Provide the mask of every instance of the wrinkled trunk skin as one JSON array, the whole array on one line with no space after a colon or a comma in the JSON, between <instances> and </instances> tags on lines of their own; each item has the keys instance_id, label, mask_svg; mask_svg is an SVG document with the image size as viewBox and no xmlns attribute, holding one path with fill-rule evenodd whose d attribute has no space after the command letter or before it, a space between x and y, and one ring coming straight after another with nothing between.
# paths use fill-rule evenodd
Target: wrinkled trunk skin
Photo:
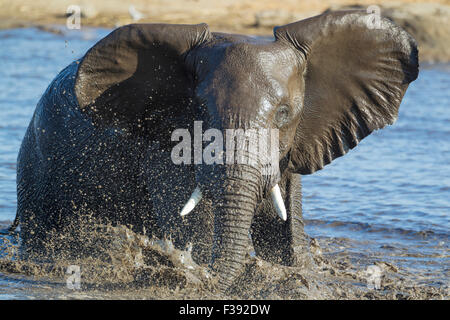
<instances>
[{"instance_id":1,"label":"wrinkled trunk skin","mask_svg":"<svg viewBox=\"0 0 450 320\"><path fill-rule=\"evenodd\" d=\"M245 256L250 244L249 232L257 204L260 198L261 190L261 175L258 169L252 167L247 165L233 165L224 168L225 176L220 191L213 195L215 205L214 236L214 240L212 252L212 268L218 273L219 281L219 288L222 292L229 288L238 275L242 268Z\"/></svg>"},{"instance_id":2,"label":"wrinkled trunk skin","mask_svg":"<svg viewBox=\"0 0 450 320\"><path fill-rule=\"evenodd\" d=\"M265 155L269 155L268 150L260 150L260 136L249 134L244 137L237 134L233 138L234 144L227 140L225 144L227 154L231 144L234 149L234 164L201 165L196 168L196 181L205 196L211 200L214 211L213 217L214 221L213 241L211 256L211 267L218 277L218 289L223 293L227 291L242 271L246 254L251 247L250 231L254 216L258 205L267 194L270 187L277 183L279 178L279 171L272 176L266 175L268 165L261 157ZM236 119L216 118L217 114L213 112L205 121L204 127L219 128L230 128L247 130L251 127L246 119ZM257 150L249 146L258 146ZM216 110L213 106L210 110Z\"/></svg>"}]
</instances>

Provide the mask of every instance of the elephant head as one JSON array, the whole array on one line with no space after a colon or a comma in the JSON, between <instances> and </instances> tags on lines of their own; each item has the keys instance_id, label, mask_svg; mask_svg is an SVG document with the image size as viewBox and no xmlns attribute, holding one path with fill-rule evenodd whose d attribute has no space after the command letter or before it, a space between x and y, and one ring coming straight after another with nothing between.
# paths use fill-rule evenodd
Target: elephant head
<instances>
[{"instance_id":1,"label":"elephant head","mask_svg":"<svg viewBox=\"0 0 450 320\"><path fill-rule=\"evenodd\" d=\"M416 43L411 36L388 20L382 19L375 29L370 24L371 17L364 12L350 11L328 13L276 28L273 39L269 39L209 32L206 24L193 25L137 24L122 27L114 31L91 49L80 62L75 88L80 108L93 117L93 121L102 125L118 127L161 144L161 149L171 148L171 133L178 128L191 128L195 120L202 120L209 128L226 129L279 129L279 164L272 175L262 174L264 167L257 155L247 152L246 156L254 160L251 164L195 165L196 188L181 214L189 213L204 196L211 197L215 208L212 264L220 276L219 282L224 289L234 280L243 263L248 235L255 212L263 198L272 198L276 209L282 219L288 219L278 184L285 173L310 174L343 155L371 132L395 121L402 98L408 86L418 76L418 63Z\"/></svg>"}]
</instances>

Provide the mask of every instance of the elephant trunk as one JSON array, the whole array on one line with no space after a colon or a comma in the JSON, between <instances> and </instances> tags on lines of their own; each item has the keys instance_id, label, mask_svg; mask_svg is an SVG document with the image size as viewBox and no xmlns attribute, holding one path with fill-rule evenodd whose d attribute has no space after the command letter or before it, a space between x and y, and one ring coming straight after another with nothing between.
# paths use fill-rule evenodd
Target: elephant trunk
<instances>
[{"instance_id":1,"label":"elephant trunk","mask_svg":"<svg viewBox=\"0 0 450 320\"><path fill-rule=\"evenodd\" d=\"M259 170L247 165L239 165L226 168L226 176L223 187L216 203L216 208L214 226L214 240L212 252L212 267L218 273L219 281L219 289L224 292L233 282L242 268L249 243L249 232L256 207L261 194L261 175Z\"/></svg>"},{"instance_id":2,"label":"elephant trunk","mask_svg":"<svg viewBox=\"0 0 450 320\"><path fill-rule=\"evenodd\" d=\"M211 200L215 207L213 241L211 263L211 268L217 272L219 280L219 289L224 292L235 280L242 268L250 242L249 234L252 222L258 203L270 194L274 202L274 206L282 219L286 221L286 212L279 188L277 184L280 176L278 162L274 164L262 160L265 155L270 153L265 150L258 152L250 148L246 148L246 144L235 143L235 152L237 163L220 165L205 165L196 167L196 175L197 187L181 211L182 216L189 214L204 195ZM248 145L253 146L258 144L257 136L250 136ZM274 170L268 170L275 164Z\"/></svg>"}]
</instances>

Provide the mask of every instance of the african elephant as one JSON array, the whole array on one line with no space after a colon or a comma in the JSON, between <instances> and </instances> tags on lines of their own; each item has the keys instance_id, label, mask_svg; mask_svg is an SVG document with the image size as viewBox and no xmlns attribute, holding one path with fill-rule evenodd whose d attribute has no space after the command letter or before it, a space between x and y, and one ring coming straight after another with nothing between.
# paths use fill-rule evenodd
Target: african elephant
<instances>
[{"instance_id":1,"label":"african elephant","mask_svg":"<svg viewBox=\"0 0 450 320\"><path fill-rule=\"evenodd\" d=\"M388 20L382 18L377 27L372 25L371 17L364 12L343 11L324 14L274 29L274 39L210 32L207 25L134 24L118 28L96 44L80 59L67 66L51 83L38 104L20 149L17 172L18 207L17 218L24 252L41 254L48 257L66 249L82 252L82 240L77 232L84 222L98 221L131 226L136 231L161 237L170 237L182 248L192 241L198 249L198 259L208 263L217 273L221 290L228 288L240 273L250 238L257 255L267 260L288 265L297 264L306 248L301 206L301 175L310 174L346 153L372 132L394 122L407 85L418 77L418 55L416 42L409 34ZM177 141L172 141L172 132L181 127L193 131L194 121L202 121L203 128L231 129L276 128L279 133L279 163L272 175L262 174L263 166L254 154L245 155L255 161L250 164L174 164L170 154ZM54 242L51 237L64 233L64 241Z\"/></svg>"}]
</instances>

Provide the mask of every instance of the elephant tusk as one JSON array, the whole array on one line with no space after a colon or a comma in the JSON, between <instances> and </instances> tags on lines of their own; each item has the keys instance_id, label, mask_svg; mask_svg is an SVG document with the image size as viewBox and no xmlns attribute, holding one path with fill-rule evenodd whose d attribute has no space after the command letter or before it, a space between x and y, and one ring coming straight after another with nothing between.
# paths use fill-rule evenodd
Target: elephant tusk
<instances>
[{"instance_id":1,"label":"elephant tusk","mask_svg":"<svg viewBox=\"0 0 450 320\"><path fill-rule=\"evenodd\" d=\"M190 213L195 207L201 199L202 197L202 193L199 187L196 187L190 198L185 205L182 210L180 214L182 216L184 216Z\"/></svg>"},{"instance_id":2,"label":"elephant tusk","mask_svg":"<svg viewBox=\"0 0 450 320\"><path fill-rule=\"evenodd\" d=\"M280 189L278 184L276 184L271 190L270 192L274 206L279 216L283 221L287 221L287 215L286 210L283 199L282 198Z\"/></svg>"}]
</instances>

